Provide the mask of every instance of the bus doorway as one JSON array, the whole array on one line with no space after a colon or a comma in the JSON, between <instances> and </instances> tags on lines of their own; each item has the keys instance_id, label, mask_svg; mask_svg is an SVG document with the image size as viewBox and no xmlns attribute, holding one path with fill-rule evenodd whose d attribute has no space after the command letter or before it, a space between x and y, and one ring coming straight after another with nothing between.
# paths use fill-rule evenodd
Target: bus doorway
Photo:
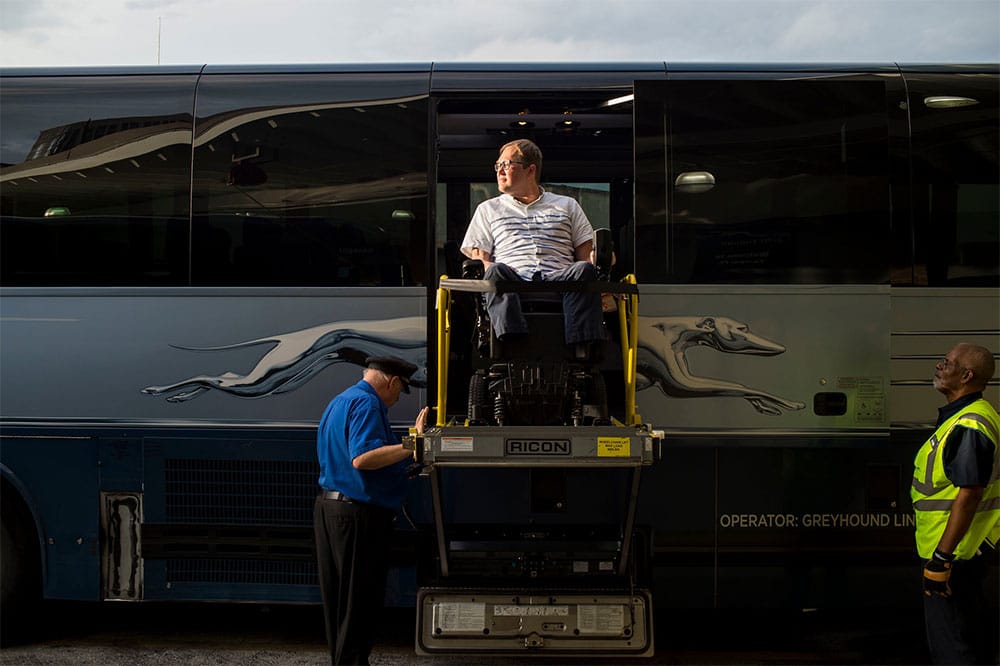
<instances>
[{"instance_id":1,"label":"bus doorway","mask_svg":"<svg viewBox=\"0 0 1000 666\"><path fill-rule=\"evenodd\" d=\"M562 419L546 413L543 424L508 421L492 412L479 424L473 412L473 370L485 364L471 334L478 295L468 293L449 298L450 345L437 348L449 360L437 382L447 381L447 414L437 414L441 433L425 434L415 445L431 466L436 532L423 549L418 598L418 652L425 654L490 653L624 656L652 655L652 601L646 589L648 539L634 521L641 471L655 458L656 437L621 416L626 399L620 334L607 342L620 351L606 355L597 372L618 378L608 381L608 411L622 420ZM520 138L530 139L542 150L541 188L576 199L594 228L606 230L614 240L618 260L610 280L620 280L631 264L630 230L632 223L632 113L629 83L622 91L515 93L487 97L454 95L436 99L437 119L436 257L441 275L462 278L461 242L477 205L498 194L494 164L503 145ZM518 363L490 356L487 373L491 382ZM549 342L532 320L529 343L540 348ZM548 379L548 359L530 371ZM611 439L619 441L624 453L608 454ZM553 388L555 402L569 392ZM518 390L525 390L524 374L518 374ZM563 349L561 328L554 348Z\"/></svg>"}]
</instances>

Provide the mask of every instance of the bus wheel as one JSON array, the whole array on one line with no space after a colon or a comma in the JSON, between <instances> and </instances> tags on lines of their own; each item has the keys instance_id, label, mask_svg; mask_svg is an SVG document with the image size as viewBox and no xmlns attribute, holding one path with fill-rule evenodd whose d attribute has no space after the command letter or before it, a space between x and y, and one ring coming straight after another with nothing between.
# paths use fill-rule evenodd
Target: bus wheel
<instances>
[{"instance_id":1,"label":"bus wheel","mask_svg":"<svg viewBox=\"0 0 1000 666\"><path fill-rule=\"evenodd\" d=\"M0 614L0 642L5 645L30 639L36 613L40 605L41 589L36 543L33 530L21 516L19 511L10 510L12 500L10 494L4 493L4 512L0 521L0 606L4 610Z\"/></svg>"}]
</instances>

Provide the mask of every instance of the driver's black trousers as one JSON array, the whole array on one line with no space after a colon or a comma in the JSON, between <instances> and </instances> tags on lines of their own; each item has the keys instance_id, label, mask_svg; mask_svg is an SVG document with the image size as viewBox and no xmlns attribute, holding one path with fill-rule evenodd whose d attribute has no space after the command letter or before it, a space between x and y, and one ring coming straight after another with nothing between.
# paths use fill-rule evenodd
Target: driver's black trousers
<instances>
[{"instance_id":1,"label":"driver's black trousers","mask_svg":"<svg viewBox=\"0 0 1000 666\"><path fill-rule=\"evenodd\" d=\"M320 586L323 602L327 638L332 665L368 664L383 603L388 566L388 553L393 531L394 512L381 506L344 499L328 499L321 494L314 504L314 525Z\"/></svg>"}]
</instances>

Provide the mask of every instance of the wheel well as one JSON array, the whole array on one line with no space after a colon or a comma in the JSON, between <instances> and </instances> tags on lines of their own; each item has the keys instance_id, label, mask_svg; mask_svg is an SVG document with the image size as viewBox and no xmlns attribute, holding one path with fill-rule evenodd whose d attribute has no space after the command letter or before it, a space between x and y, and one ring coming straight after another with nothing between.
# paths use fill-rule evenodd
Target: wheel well
<instances>
[{"instance_id":1,"label":"wheel well","mask_svg":"<svg viewBox=\"0 0 1000 666\"><path fill-rule=\"evenodd\" d=\"M24 561L28 569L22 573L36 579L38 593L40 596L42 580L42 564L38 529L34 516L23 496L9 479L3 478L0 482L0 518L13 539L18 548L26 556Z\"/></svg>"}]
</instances>

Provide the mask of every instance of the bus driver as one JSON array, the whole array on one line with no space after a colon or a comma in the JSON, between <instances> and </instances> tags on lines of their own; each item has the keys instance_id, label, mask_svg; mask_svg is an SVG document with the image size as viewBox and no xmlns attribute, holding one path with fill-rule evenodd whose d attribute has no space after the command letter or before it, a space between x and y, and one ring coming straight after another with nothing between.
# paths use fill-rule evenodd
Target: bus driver
<instances>
[{"instance_id":1,"label":"bus driver","mask_svg":"<svg viewBox=\"0 0 1000 666\"><path fill-rule=\"evenodd\" d=\"M504 144L494 167L500 195L481 203L476 209L462 244L462 252L469 258L483 260L486 279L499 280L554 281L597 280L597 270L590 258L593 249L594 230L579 204L572 198L545 191L539 184L542 156L540 149L531 140L521 139ZM601 294L594 292L567 292L562 294L566 344L574 344L603 340ZM520 298L516 293L491 293L486 294L487 309L495 332L500 340L527 335L528 325L522 313Z\"/></svg>"}]
</instances>

